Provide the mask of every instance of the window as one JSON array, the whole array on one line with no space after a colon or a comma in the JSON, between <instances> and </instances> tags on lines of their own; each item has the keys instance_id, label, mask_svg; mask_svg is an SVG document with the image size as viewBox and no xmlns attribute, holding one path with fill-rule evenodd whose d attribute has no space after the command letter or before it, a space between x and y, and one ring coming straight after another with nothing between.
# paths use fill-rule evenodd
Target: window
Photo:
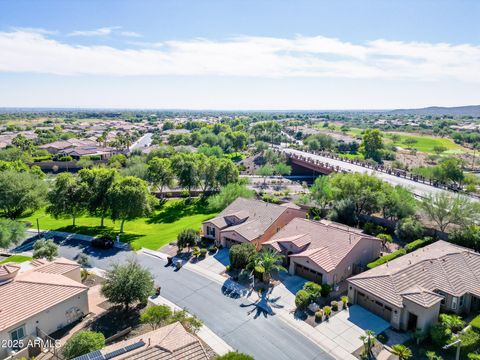
<instances>
[{"instance_id":1,"label":"window","mask_svg":"<svg viewBox=\"0 0 480 360\"><path fill-rule=\"evenodd\" d=\"M15 329L10 332L10 337L13 342L24 338L25 336L25 325L23 325Z\"/></svg>"},{"instance_id":2,"label":"window","mask_svg":"<svg viewBox=\"0 0 480 360\"><path fill-rule=\"evenodd\" d=\"M457 305L458 299L457 297L452 297L452 300L451 307L453 310L457 309Z\"/></svg>"},{"instance_id":3,"label":"window","mask_svg":"<svg viewBox=\"0 0 480 360\"><path fill-rule=\"evenodd\" d=\"M464 301L464 296L461 296L459 302L459 306L460 308L463 307Z\"/></svg>"},{"instance_id":4,"label":"window","mask_svg":"<svg viewBox=\"0 0 480 360\"><path fill-rule=\"evenodd\" d=\"M215 229L216 228L212 227L207 226L207 235L214 237L215 237Z\"/></svg>"}]
</instances>

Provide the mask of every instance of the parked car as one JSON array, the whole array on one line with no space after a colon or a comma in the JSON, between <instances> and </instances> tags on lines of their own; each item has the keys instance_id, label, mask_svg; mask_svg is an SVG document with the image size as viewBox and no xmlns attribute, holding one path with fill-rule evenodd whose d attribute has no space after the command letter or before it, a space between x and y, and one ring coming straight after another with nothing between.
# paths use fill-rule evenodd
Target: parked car
<instances>
[{"instance_id":1,"label":"parked car","mask_svg":"<svg viewBox=\"0 0 480 360\"><path fill-rule=\"evenodd\" d=\"M111 239L104 237L96 237L91 241L92 246L100 248L107 249L112 248L114 245L114 241Z\"/></svg>"}]
</instances>

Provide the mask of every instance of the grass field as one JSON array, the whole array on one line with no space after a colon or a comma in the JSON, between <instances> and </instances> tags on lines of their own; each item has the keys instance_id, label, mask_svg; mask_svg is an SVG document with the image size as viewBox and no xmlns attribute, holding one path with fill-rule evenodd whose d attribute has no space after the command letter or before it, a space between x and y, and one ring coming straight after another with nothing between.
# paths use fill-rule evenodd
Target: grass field
<instances>
[{"instance_id":1,"label":"grass field","mask_svg":"<svg viewBox=\"0 0 480 360\"><path fill-rule=\"evenodd\" d=\"M31 260L32 258L27 256L17 255L13 255L9 257L1 261L0 260L0 264L3 264L13 262L19 263Z\"/></svg>"},{"instance_id":2,"label":"grass field","mask_svg":"<svg viewBox=\"0 0 480 360\"><path fill-rule=\"evenodd\" d=\"M122 241L130 243L133 249L137 250L143 247L155 250L170 242L175 240L179 232L185 228L191 228L200 229L202 222L215 216L216 214L209 211L203 202L195 200L190 203L184 200L172 200L166 202L162 207L149 217L126 222L124 228L125 233L119 236ZM95 217L87 216L78 217L76 221L77 226L73 229L71 218L55 219L49 215L45 214L44 210L40 210L21 220L25 221L29 221L35 226L38 217L41 230L56 230L90 235L115 234L119 232L120 222L113 223L110 219L105 219L105 228L99 228L100 219Z\"/></svg>"}]
</instances>

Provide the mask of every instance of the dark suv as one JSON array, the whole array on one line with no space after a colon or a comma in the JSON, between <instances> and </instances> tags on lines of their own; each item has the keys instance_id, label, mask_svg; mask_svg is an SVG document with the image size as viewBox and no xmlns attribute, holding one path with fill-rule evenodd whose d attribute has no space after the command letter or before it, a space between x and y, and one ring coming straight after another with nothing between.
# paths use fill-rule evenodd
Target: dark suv
<instances>
[{"instance_id":1,"label":"dark suv","mask_svg":"<svg viewBox=\"0 0 480 360\"><path fill-rule=\"evenodd\" d=\"M114 245L114 241L111 239L104 237L95 237L92 241L91 243L93 247L101 248L106 249L112 248Z\"/></svg>"}]
</instances>

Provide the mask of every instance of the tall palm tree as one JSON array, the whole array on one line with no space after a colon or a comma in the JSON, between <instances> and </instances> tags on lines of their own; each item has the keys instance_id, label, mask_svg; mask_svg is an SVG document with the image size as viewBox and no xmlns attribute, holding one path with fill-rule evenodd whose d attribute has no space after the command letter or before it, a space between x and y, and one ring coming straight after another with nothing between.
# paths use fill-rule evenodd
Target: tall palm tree
<instances>
[{"instance_id":1,"label":"tall palm tree","mask_svg":"<svg viewBox=\"0 0 480 360\"><path fill-rule=\"evenodd\" d=\"M364 344L365 353L369 358L372 351L372 349L375 343L375 333L371 330L366 330L365 333L365 335L360 336L360 341L361 339Z\"/></svg>"},{"instance_id":2,"label":"tall palm tree","mask_svg":"<svg viewBox=\"0 0 480 360\"><path fill-rule=\"evenodd\" d=\"M398 356L399 360L404 360L408 359L412 357L412 353L410 349L404 345L400 344L397 344L392 346L392 353L397 356Z\"/></svg>"},{"instance_id":3,"label":"tall palm tree","mask_svg":"<svg viewBox=\"0 0 480 360\"><path fill-rule=\"evenodd\" d=\"M281 264L283 260L284 256L275 251L271 249L265 249L255 255L252 262L253 267L261 272L263 271L263 281L269 284L273 270L274 271L288 271Z\"/></svg>"}]
</instances>

